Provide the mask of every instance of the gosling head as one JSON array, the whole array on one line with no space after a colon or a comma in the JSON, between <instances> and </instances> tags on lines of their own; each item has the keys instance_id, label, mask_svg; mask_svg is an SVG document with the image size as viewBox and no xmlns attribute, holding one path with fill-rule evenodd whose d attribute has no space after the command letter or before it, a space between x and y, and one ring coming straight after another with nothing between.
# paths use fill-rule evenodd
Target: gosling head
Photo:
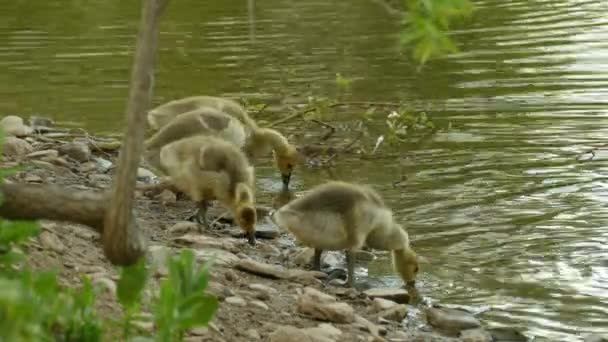
<instances>
[{"instance_id":1,"label":"gosling head","mask_svg":"<svg viewBox=\"0 0 608 342\"><path fill-rule=\"evenodd\" d=\"M403 249L393 251L393 266L396 272L398 273L405 283L407 287L408 286L415 287L415 282L419 269L418 259L416 253L408 247Z\"/></svg>"},{"instance_id":2,"label":"gosling head","mask_svg":"<svg viewBox=\"0 0 608 342\"><path fill-rule=\"evenodd\" d=\"M288 189L292 173L298 161L298 153L296 149L293 145L288 145L284 150L280 151L275 151L274 156L276 165L279 170L281 174L283 185L284 190Z\"/></svg>"},{"instance_id":3,"label":"gosling head","mask_svg":"<svg viewBox=\"0 0 608 342\"><path fill-rule=\"evenodd\" d=\"M256 210L253 206L249 205L245 205L237 208L236 217L236 222L239 226L244 232L247 239L250 245L254 246L256 245L255 230L255 225L257 218Z\"/></svg>"},{"instance_id":4,"label":"gosling head","mask_svg":"<svg viewBox=\"0 0 608 342\"><path fill-rule=\"evenodd\" d=\"M254 202L254 196L251 188L244 183L238 183L236 187L235 199L236 207L236 211L235 220L238 226L243 230L248 241L251 246L256 245L255 232L255 225L257 221L257 214Z\"/></svg>"}]
</instances>

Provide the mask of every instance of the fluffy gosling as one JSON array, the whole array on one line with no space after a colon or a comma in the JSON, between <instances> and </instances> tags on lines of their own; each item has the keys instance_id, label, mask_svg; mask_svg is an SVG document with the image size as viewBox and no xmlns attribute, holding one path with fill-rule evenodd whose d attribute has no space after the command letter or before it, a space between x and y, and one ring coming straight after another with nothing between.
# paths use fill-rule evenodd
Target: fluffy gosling
<instances>
[{"instance_id":1,"label":"fluffy gosling","mask_svg":"<svg viewBox=\"0 0 608 342\"><path fill-rule=\"evenodd\" d=\"M281 229L290 231L301 243L315 249L313 268L319 271L322 250L345 250L348 270L348 287L354 287L354 259L353 252L365 245L375 249L392 251L393 266L395 270L408 286L413 286L419 269L416 253L410 248L408 234L402 226L394 222L391 210L387 208L378 193L370 187L343 182L333 181L313 188L310 192L280 208L273 216L274 221Z\"/></svg>"},{"instance_id":2,"label":"fluffy gosling","mask_svg":"<svg viewBox=\"0 0 608 342\"><path fill-rule=\"evenodd\" d=\"M196 217L204 226L208 226L206 217L208 201L216 199L224 206L231 210L237 223L244 232L250 244L255 245L255 225L257 218L254 195L254 171L239 148L232 144L216 137L199 135L177 140L162 147L160 151L160 165L162 169L169 177L173 185L199 205Z\"/></svg>"},{"instance_id":3,"label":"fluffy gosling","mask_svg":"<svg viewBox=\"0 0 608 342\"><path fill-rule=\"evenodd\" d=\"M294 169L299 159L299 154L294 146L290 144L284 136L276 130L268 128L260 128L255 121L249 116L244 108L236 102L225 98L209 96L192 96L168 102L149 111L147 116L149 125L153 130L158 130L172 122L174 118L188 112L205 107L209 107L223 112L239 120L243 125L246 132L246 141L243 148L250 157L257 158L273 150L276 167L280 170L284 187L287 190Z\"/></svg>"}]
</instances>

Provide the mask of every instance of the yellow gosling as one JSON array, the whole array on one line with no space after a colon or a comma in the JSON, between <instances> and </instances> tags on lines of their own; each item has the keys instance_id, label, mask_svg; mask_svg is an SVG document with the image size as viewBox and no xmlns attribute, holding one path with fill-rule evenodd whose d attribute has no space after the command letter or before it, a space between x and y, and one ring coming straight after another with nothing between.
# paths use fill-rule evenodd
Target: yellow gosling
<instances>
[{"instance_id":1,"label":"yellow gosling","mask_svg":"<svg viewBox=\"0 0 608 342\"><path fill-rule=\"evenodd\" d=\"M299 161L299 154L294 146L289 143L288 139L279 132L273 129L267 128L260 128L255 121L249 116L244 108L236 102L232 100L224 98L211 96L192 96L168 102L153 109L148 112L148 120L149 126L156 130L158 130L168 125L177 117L191 111L203 108L212 108L216 110L221 111L235 118L241 122L246 133L246 139L243 148L250 157L257 158L273 151L275 163L281 174L283 184L285 189L288 189L291 176L296 165ZM196 128L189 128L189 130L181 129L185 131L193 130Z\"/></svg>"},{"instance_id":2,"label":"yellow gosling","mask_svg":"<svg viewBox=\"0 0 608 342\"><path fill-rule=\"evenodd\" d=\"M386 207L378 193L370 187L343 182L333 181L313 188L310 192L279 209L273 216L274 221L281 229L290 231L301 243L315 249L313 268L319 270L322 250L345 250L348 270L348 286L354 286L354 257L352 252L364 246L380 250L392 251L393 267L407 285L414 285L419 268L416 253L410 248L408 234L402 226L394 222L392 211Z\"/></svg>"},{"instance_id":3,"label":"yellow gosling","mask_svg":"<svg viewBox=\"0 0 608 342\"><path fill-rule=\"evenodd\" d=\"M208 205L208 201L216 199L233 213L236 222L244 232L250 244L255 245L255 224L257 220L255 204L254 187L254 170L249 164L245 156L239 148L232 144L216 137L198 135L171 142L160 149L160 165L162 169L169 177L172 184L200 206L196 216L203 225L207 226L206 214Z\"/></svg>"}]
</instances>

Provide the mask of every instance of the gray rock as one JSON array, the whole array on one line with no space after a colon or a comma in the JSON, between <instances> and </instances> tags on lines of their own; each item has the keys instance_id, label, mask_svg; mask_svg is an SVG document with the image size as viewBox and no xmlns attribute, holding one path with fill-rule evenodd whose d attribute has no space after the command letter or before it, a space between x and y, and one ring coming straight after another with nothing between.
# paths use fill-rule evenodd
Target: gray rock
<instances>
[{"instance_id":1,"label":"gray rock","mask_svg":"<svg viewBox=\"0 0 608 342\"><path fill-rule=\"evenodd\" d=\"M49 127L49 128L54 126L54 121L51 119L46 117L34 116L30 116L29 121L30 126L35 127Z\"/></svg>"},{"instance_id":2,"label":"gray rock","mask_svg":"<svg viewBox=\"0 0 608 342\"><path fill-rule=\"evenodd\" d=\"M9 115L0 120L0 126L5 134L7 135L19 137L26 136L32 133L32 128L25 125L23 119L17 116Z\"/></svg>"},{"instance_id":3,"label":"gray rock","mask_svg":"<svg viewBox=\"0 0 608 342\"><path fill-rule=\"evenodd\" d=\"M229 251L238 251L235 240L226 238L217 238L210 236L201 235L197 233L189 233L189 234L178 236L172 239L174 242L184 246L187 246L204 249L223 249ZM191 222L183 221L175 224L169 231L177 230L175 231L184 230L198 230L200 226L198 224Z\"/></svg>"},{"instance_id":4,"label":"gray rock","mask_svg":"<svg viewBox=\"0 0 608 342\"><path fill-rule=\"evenodd\" d=\"M386 310L390 309L395 306L399 304L393 301L380 298L374 298L373 300L372 307L374 312L377 313Z\"/></svg>"},{"instance_id":5,"label":"gray rock","mask_svg":"<svg viewBox=\"0 0 608 342\"><path fill-rule=\"evenodd\" d=\"M146 256L148 264L155 274L161 276L168 276L167 260L172 254L171 248L161 245L154 245L148 247Z\"/></svg>"},{"instance_id":6,"label":"gray rock","mask_svg":"<svg viewBox=\"0 0 608 342\"><path fill-rule=\"evenodd\" d=\"M260 340L261 338L261 336L257 330L253 329L249 329L245 331L245 336L252 340Z\"/></svg>"},{"instance_id":7,"label":"gray rock","mask_svg":"<svg viewBox=\"0 0 608 342\"><path fill-rule=\"evenodd\" d=\"M240 260L236 266L237 269L253 274L264 277L274 279L283 279L289 277L289 272L285 269L281 267L263 263L259 262L249 259L243 259L245 260Z\"/></svg>"},{"instance_id":8,"label":"gray rock","mask_svg":"<svg viewBox=\"0 0 608 342\"><path fill-rule=\"evenodd\" d=\"M313 248L305 247L306 248L301 248L297 250L291 255L293 255L291 259L292 259L294 264L300 266L304 266L312 264L312 260L314 256L314 250Z\"/></svg>"},{"instance_id":9,"label":"gray rock","mask_svg":"<svg viewBox=\"0 0 608 342\"><path fill-rule=\"evenodd\" d=\"M93 183L110 183L112 180L111 176L106 174L92 174L87 178Z\"/></svg>"},{"instance_id":10,"label":"gray rock","mask_svg":"<svg viewBox=\"0 0 608 342\"><path fill-rule=\"evenodd\" d=\"M372 299L380 298L393 301L400 304L406 304L410 302L410 297L406 289L390 288L374 288L364 291L364 294Z\"/></svg>"},{"instance_id":11,"label":"gray rock","mask_svg":"<svg viewBox=\"0 0 608 342\"><path fill-rule=\"evenodd\" d=\"M489 328L491 329L486 329L491 335L494 342L527 342L528 338L520 332L512 328ZM585 342L599 342L604 341L608 342L608 337L605 337L605 340L593 340L589 341L585 340Z\"/></svg>"},{"instance_id":12,"label":"gray rock","mask_svg":"<svg viewBox=\"0 0 608 342\"><path fill-rule=\"evenodd\" d=\"M262 221L262 222L257 221L259 222L256 224L256 230L255 235L257 238L264 239L273 239L277 238L280 234L279 230L277 228L274 224L272 224L268 218L267 218Z\"/></svg>"},{"instance_id":13,"label":"gray rock","mask_svg":"<svg viewBox=\"0 0 608 342\"><path fill-rule=\"evenodd\" d=\"M92 279L92 283L99 286L103 288L107 291L113 296L115 296L116 295L117 287L116 283L111 279L106 277L95 277Z\"/></svg>"},{"instance_id":14,"label":"gray rock","mask_svg":"<svg viewBox=\"0 0 608 342\"><path fill-rule=\"evenodd\" d=\"M193 250L194 253L198 262L203 263L213 260L214 265L219 266L225 266L230 267L234 265L240 261L239 257L232 253L225 250L212 248L208 248L200 250L198 249Z\"/></svg>"},{"instance_id":15,"label":"gray rock","mask_svg":"<svg viewBox=\"0 0 608 342\"><path fill-rule=\"evenodd\" d=\"M103 158L96 157L92 160L97 164L97 168L100 172L104 173L110 170L110 169L113 165L113 163L112 162L108 160Z\"/></svg>"},{"instance_id":16,"label":"gray rock","mask_svg":"<svg viewBox=\"0 0 608 342\"><path fill-rule=\"evenodd\" d=\"M407 313L407 306L404 304L398 304L390 308L384 310L378 313L378 316L385 319L398 322L402 321L405 317Z\"/></svg>"},{"instance_id":17,"label":"gray rock","mask_svg":"<svg viewBox=\"0 0 608 342\"><path fill-rule=\"evenodd\" d=\"M170 205L174 205L177 201L177 196L175 193L168 189L164 189L156 198L161 202L161 204L165 206Z\"/></svg>"},{"instance_id":18,"label":"gray rock","mask_svg":"<svg viewBox=\"0 0 608 342\"><path fill-rule=\"evenodd\" d=\"M225 298L225 302L229 304L237 306L241 306L243 307L247 305L247 303L243 298L236 296L233 296Z\"/></svg>"},{"instance_id":19,"label":"gray rock","mask_svg":"<svg viewBox=\"0 0 608 342\"><path fill-rule=\"evenodd\" d=\"M71 158L79 162L85 162L89 160L91 156L91 151L88 145L80 142L72 142L61 145L58 149L59 155L66 155Z\"/></svg>"},{"instance_id":20,"label":"gray rock","mask_svg":"<svg viewBox=\"0 0 608 342\"><path fill-rule=\"evenodd\" d=\"M447 308L428 308L426 311L427 320L430 325L441 330L452 332L459 332L463 330L478 328L482 326L478 319L469 313L465 311Z\"/></svg>"},{"instance_id":21,"label":"gray rock","mask_svg":"<svg viewBox=\"0 0 608 342\"><path fill-rule=\"evenodd\" d=\"M329 342L338 341L341 335L342 335L342 331L330 324L324 323L316 327L301 329L315 342Z\"/></svg>"},{"instance_id":22,"label":"gray rock","mask_svg":"<svg viewBox=\"0 0 608 342\"><path fill-rule=\"evenodd\" d=\"M158 178L153 172L147 169L140 167L137 171L137 180L140 181L148 183L152 182L154 179Z\"/></svg>"},{"instance_id":23,"label":"gray rock","mask_svg":"<svg viewBox=\"0 0 608 342\"><path fill-rule=\"evenodd\" d=\"M226 280L233 282L238 280L238 277L235 272L230 269L229 269L224 272L224 276Z\"/></svg>"},{"instance_id":24,"label":"gray rock","mask_svg":"<svg viewBox=\"0 0 608 342\"><path fill-rule=\"evenodd\" d=\"M3 149L3 155L11 157L19 157L24 156L32 152L33 148L27 141L11 136L5 138Z\"/></svg>"},{"instance_id":25,"label":"gray rock","mask_svg":"<svg viewBox=\"0 0 608 342\"><path fill-rule=\"evenodd\" d=\"M270 287L262 284L251 284L247 287L251 290L255 292L255 297L262 300L267 300L278 293L279 292L275 289Z\"/></svg>"}]
</instances>

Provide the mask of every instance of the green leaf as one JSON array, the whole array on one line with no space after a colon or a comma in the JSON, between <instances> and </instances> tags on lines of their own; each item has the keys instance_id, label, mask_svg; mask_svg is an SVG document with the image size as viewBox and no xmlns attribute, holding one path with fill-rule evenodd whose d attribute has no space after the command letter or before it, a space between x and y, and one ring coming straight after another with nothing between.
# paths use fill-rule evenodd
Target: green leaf
<instances>
[{"instance_id":1,"label":"green leaf","mask_svg":"<svg viewBox=\"0 0 608 342\"><path fill-rule=\"evenodd\" d=\"M148 276L144 258L140 258L140 260L134 265L122 268L120 277L117 284L117 295L119 301L124 308L130 308L139 302L142 291L145 286Z\"/></svg>"}]
</instances>

